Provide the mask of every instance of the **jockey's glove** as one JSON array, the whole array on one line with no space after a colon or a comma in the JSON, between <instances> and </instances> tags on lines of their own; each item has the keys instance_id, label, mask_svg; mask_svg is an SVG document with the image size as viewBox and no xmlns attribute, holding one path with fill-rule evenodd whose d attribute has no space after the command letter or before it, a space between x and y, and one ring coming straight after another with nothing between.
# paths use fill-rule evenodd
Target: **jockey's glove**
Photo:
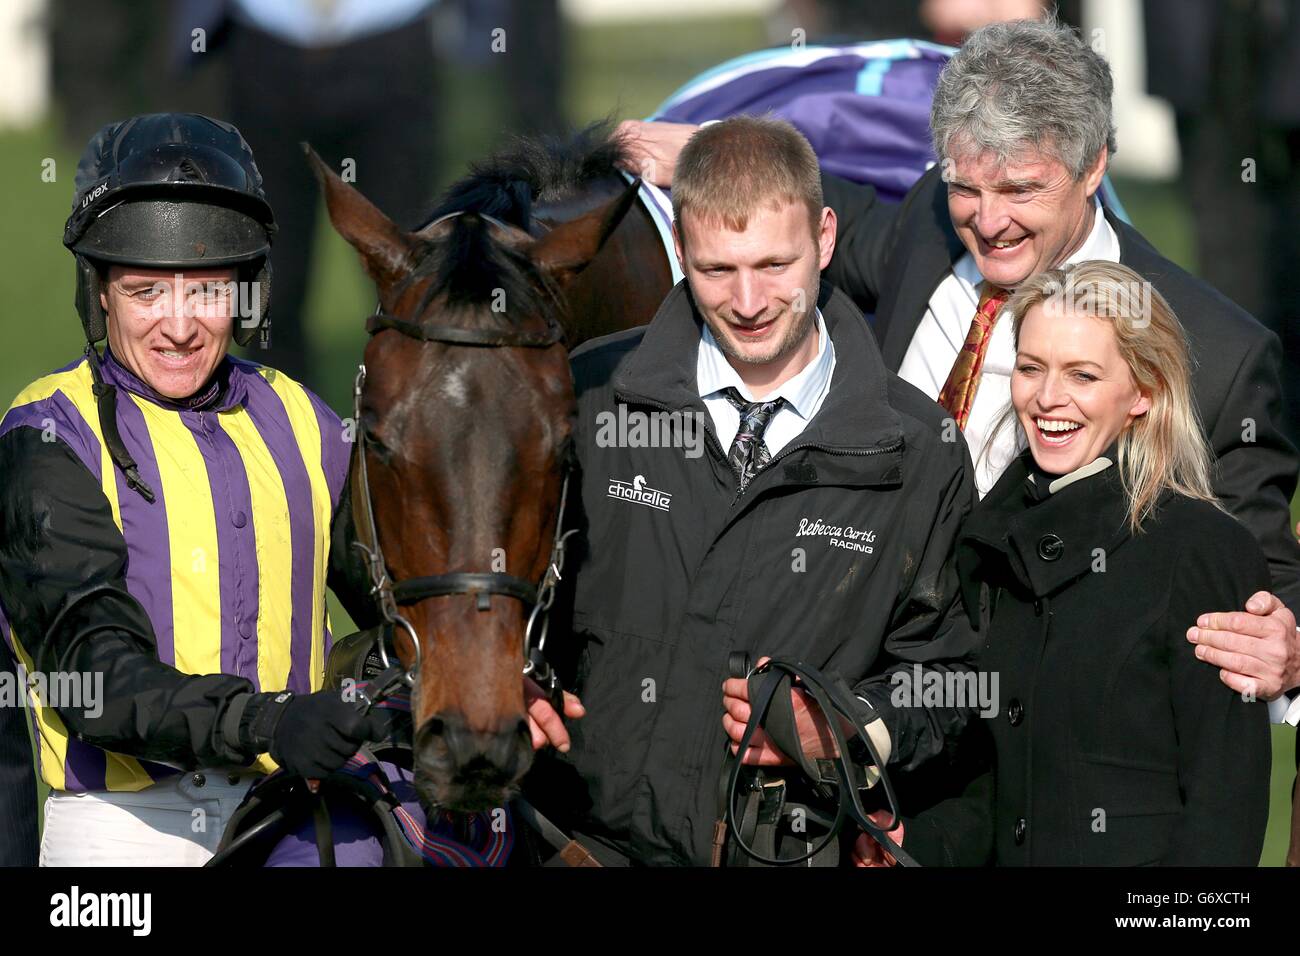
<instances>
[{"instance_id":1,"label":"jockey's glove","mask_svg":"<svg viewBox=\"0 0 1300 956\"><path fill-rule=\"evenodd\" d=\"M298 696L288 691L254 694L248 699L239 715L237 734L242 749L251 755L266 752L287 772L311 779L320 779L341 768L363 743L383 740L387 733L391 713L383 711L365 712L361 704L345 700L340 689L329 689Z\"/></svg>"}]
</instances>

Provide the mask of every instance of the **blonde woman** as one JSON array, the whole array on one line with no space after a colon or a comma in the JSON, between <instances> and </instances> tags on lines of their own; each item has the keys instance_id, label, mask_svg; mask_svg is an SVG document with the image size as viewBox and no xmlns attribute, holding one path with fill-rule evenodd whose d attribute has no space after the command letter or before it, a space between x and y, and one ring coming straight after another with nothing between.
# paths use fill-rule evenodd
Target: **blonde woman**
<instances>
[{"instance_id":1,"label":"blonde woman","mask_svg":"<svg viewBox=\"0 0 1300 956\"><path fill-rule=\"evenodd\" d=\"M904 822L902 846L932 863L971 860L990 850L999 865L1257 865L1268 813L1270 742L1267 708L1221 684L1218 669L1201 663L1184 635L1202 611L1238 605L1270 583L1268 568L1254 537L1222 508L1211 493L1212 458L1193 408L1188 347L1181 325L1163 298L1137 274L1117 263L1091 261L1039 274L1021 285L1009 303L1016 347L1009 414L1028 446L971 515L958 541L958 566L968 607L987 635L979 670L998 674L998 710L975 729L992 737L993 774L968 786L966 796ZM861 863L880 856L865 836L856 853Z\"/></svg>"}]
</instances>

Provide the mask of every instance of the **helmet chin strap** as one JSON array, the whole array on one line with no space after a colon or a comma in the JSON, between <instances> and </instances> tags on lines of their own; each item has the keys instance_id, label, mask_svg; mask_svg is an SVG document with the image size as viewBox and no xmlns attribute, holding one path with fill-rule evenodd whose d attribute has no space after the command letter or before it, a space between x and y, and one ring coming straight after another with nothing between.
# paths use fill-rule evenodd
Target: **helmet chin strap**
<instances>
[{"instance_id":1,"label":"helmet chin strap","mask_svg":"<svg viewBox=\"0 0 1300 956\"><path fill-rule=\"evenodd\" d=\"M240 347L266 349L271 346L271 321L269 313L271 272L269 257L263 257L259 262L238 264L236 274L239 294L232 320L234 331L233 339ZM256 325L244 326L245 318L256 318Z\"/></svg>"},{"instance_id":2,"label":"helmet chin strap","mask_svg":"<svg viewBox=\"0 0 1300 956\"><path fill-rule=\"evenodd\" d=\"M156 501L155 493L140 475L137 464L123 443L117 426L116 407L116 386L104 382L99 362L99 357L93 343L88 341L85 350L93 381L92 390L95 397L101 432L107 450L114 463L121 471L130 487L152 504Z\"/></svg>"}]
</instances>

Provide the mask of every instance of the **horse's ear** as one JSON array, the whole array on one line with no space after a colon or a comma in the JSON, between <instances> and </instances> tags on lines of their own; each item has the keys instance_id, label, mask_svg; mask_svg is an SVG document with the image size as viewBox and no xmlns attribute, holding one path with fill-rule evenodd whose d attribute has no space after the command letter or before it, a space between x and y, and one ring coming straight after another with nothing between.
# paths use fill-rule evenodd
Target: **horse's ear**
<instances>
[{"instance_id":1,"label":"horse's ear","mask_svg":"<svg viewBox=\"0 0 1300 956\"><path fill-rule=\"evenodd\" d=\"M411 240L402 230L358 190L346 182L328 166L305 141L302 146L324 193L329 216L336 231L361 254L365 269L380 287L381 297L394 282L409 273Z\"/></svg>"},{"instance_id":2,"label":"horse's ear","mask_svg":"<svg viewBox=\"0 0 1300 956\"><path fill-rule=\"evenodd\" d=\"M575 219L556 226L548 233L534 242L529 251L532 261L563 285L579 273L590 263L636 201L641 181L635 178L620 195L607 203Z\"/></svg>"}]
</instances>

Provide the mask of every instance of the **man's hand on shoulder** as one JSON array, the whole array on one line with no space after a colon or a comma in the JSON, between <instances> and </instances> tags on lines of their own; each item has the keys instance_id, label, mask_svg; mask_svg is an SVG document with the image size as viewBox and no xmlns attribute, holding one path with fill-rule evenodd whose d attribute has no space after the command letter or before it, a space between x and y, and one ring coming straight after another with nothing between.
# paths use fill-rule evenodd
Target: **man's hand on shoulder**
<instances>
[{"instance_id":1,"label":"man's hand on shoulder","mask_svg":"<svg viewBox=\"0 0 1300 956\"><path fill-rule=\"evenodd\" d=\"M665 189L671 186L677 157L688 140L700 127L693 124L688 124L626 120L617 127L616 136L624 141L628 159L624 166L628 172Z\"/></svg>"},{"instance_id":2,"label":"man's hand on shoulder","mask_svg":"<svg viewBox=\"0 0 1300 956\"><path fill-rule=\"evenodd\" d=\"M1238 693L1252 693L1258 699L1273 700L1284 692L1300 685L1300 635L1297 631L1294 613L1269 591L1259 591L1248 599L1244 611L1204 613L1187 632L1187 639L1197 645L1197 658L1221 669L1221 680Z\"/></svg>"}]
</instances>

